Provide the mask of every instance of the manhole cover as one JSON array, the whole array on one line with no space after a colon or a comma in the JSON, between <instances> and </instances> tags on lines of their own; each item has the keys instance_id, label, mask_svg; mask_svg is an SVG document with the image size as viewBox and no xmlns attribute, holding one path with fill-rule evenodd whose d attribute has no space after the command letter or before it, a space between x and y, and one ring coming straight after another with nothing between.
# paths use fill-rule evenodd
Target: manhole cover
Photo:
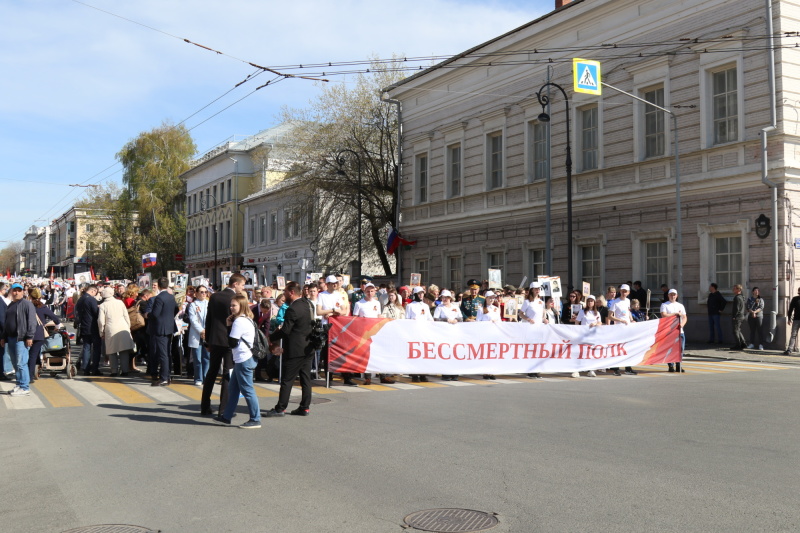
<instances>
[{"instance_id":1,"label":"manhole cover","mask_svg":"<svg viewBox=\"0 0 800 533\"><path fill-rule=\"evenodd\" d=\"M118 524L103 524L99 525L86 526L72 529L62 532L63 533L160 533L160 530L155 530L145 527L132 525Z\"/></svg>"},{"instance_id":2,"label":"manhole cover","mask_svg":"<svg viewBox=\"0 0 800 533\"><path fill-rule=\"evenodd\" d=\"M415 529L436 533L463 533L483 531L495 527L500 521L492 514L479 511L464 509L433 509L415 512L405 517L404 522L409 526Z\"/></svg>"}]
</instances>

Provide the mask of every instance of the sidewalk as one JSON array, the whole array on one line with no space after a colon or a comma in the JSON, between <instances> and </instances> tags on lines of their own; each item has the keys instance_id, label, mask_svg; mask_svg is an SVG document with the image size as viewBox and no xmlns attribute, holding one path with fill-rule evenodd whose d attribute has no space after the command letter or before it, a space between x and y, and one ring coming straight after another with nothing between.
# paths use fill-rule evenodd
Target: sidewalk
<instances>
[{"instance_id":1,"label":"sidewalk","mask_svg":"<svg viewBox=\"0 0 800 533\"><path fill-rule=\"evenodd\" d=\"M800 365L800 354L791 355L789 356L783 355L783 351L765 349L764 351L755 350L731 351L730 346L726 344L722 345L702 343L687 343L685 356L731 360Z\"/></svg>"}]
</instances>

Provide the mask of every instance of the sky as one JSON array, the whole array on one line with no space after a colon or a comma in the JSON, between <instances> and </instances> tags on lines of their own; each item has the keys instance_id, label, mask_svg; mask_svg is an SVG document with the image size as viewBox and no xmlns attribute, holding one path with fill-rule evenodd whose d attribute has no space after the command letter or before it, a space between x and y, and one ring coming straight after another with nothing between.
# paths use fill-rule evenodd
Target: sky
<instances>
[{"instance_id":1,"label":"sky","mask_svg":"<svg viewBox=\"0 0 800 533\"><path fill-rule=\"evenodd\" d=\"M45 225L65 212L86 190L68 185L121 181L121 167L114 157L128 141L166 121L180 123L257 71L247 61L269 67L328 62L364 60L372 57L454 55L552 11L555 0L408 0L398 3L352 0L297 0L293 2L265 0L0 0L0 187L4 198L0 226L0 248L21 239L30 225ZM239 139L278 124L281 107L303 108L320 93L319 83L292 78L260 90L217 115L211 117L271 78L264 72L185 121L201 154L236 135ZM184 38L225 53L217 54L183 42ZM347 83L347 77L336 76L330 83Z\"/></svg>"}]
</instances>

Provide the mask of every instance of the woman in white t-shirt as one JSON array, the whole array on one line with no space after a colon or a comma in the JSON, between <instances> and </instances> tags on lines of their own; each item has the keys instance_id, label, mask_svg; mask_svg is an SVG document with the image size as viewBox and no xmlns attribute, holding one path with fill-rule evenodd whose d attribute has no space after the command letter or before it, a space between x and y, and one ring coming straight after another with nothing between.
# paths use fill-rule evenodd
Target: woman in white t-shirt
<instances>
[{"instance_id":1,"label":"woman in white t-shirt","mask_svg":"<svg viewBox=\"0 0 800 533\"><path fill-rule=\"evenodd\" d=\"M497 301L497 295L492 291L487 291L484 295L484 305L479 308L476 321L502 322L502 319L499 306L496 305ZM488 374L484 374L482 379L490 380L494 380L496 379L495 375Z\"/></svg>"},{"instance_id":2,"label":"woman in white t-shirt","mask_svg":"<svg viewBox=\"0 0 800 533\"><path fill-rule=\"evenodd\" d=\"M446 322L450 324L455 324L463 321L463 315L459 306L453 302L453 298L452 294L449 290L445 289L439 295L442 303L436 309L434 315L434 320L439 321ZM458 381L458 375L442 375L442 380L447 381Z\"/></svg>"},{"instance_id":3,"label":"woman in white t-shirt","mask_svg":"<svg viewBox=\"0 0 800 533\"><path fill-rule=\"evenodd\" d=\"M229 336L229 345L232 349L234 366L228 390L229 397L228 402L222 415L215 418L219 423L230 424L238 403L240 393L245 398L251 418L240 428L260 428L260 408L258 398L253 387L253 376L257 363L252 354L252 348L254 344L256 326L252 319L252 314L247 297L241 294L236 294L231 301L230 308L231 314L227 319L227 324L230 329Z\"/></svg>"},{"instance_id":4,"label":"woman in white t-shirt","mask_svg":"<svg viewBox=\"0 0 800 533\"><path fill-rule=\"evenodd\" d=\"M424 290L420 285L413 288L412 301L406 307L405 319L428 321L434 321L428 304L423 301L424 295ZM429 381L426 375L410 374L412 382L427 382Z\"/></svg>"},{"instance_id":5,"label":"woman in white t-shirt","mask_svg":"<svg viewBox=\"0 0 800 533\"><path fill-rule=\"evenodd\" d=\"M577 324L593 327L602 325L602 319L596 305L596 301L594 296L591 295L586 298L585 307L580 310L577 315L572 321ZM591 370L586 373L591 377L596 377L595 371ZM579 372L573 372L571 377L579 377Z\"/></svg>"}]
</instances>

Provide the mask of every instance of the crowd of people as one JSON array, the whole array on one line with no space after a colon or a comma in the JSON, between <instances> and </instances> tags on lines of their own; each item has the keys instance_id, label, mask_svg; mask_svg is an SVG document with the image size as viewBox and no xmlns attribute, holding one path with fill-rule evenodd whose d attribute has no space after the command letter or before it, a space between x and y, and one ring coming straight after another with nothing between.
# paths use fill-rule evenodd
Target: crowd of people
<instances>
[{"instance_id":1,"label":"crowd of people","mask_svg":"<svg viewBox=\"0 0 800 533\"><path fill-rule=\"evenodd\" d=\"M639 281L609 287L598 297L571 290L563 301L544 295L540 282L533 282L527 287L488 288L487 281L469 280L465 291L434 286L396 286L392 283L376 286L368 276L361 278L357 287L343 287L343 276L333 274L303 285L291 281L279 290L276 284L245 289L246 277L233 273L225 287L216 292L204 285L173 290L167 278L156 279L153 288L141 288L135 283L95 283L78 287L73 284L0 284L0 337L5 348L3 378L17 380L11 396L28 395L48 327L73 319L77 343L81 345L79 369L84 376L102 376L101 361L105 361L113 377L145 372L153 386L168 386L177 375L189 378L202 389L200 409L202 415L212 416L211 397L217 378L221 373L220 403L214 419L223 424L231 424L240 395L248 405L249 420L239 427L260 428L261 412L253 381L281 381L278 403L263 416L285 416L293 382L299 378L302 391L299 407L289 414L304 416L309 415L312 379L335 377L327 371L327 345L315 348L309 340L314 327L326 328L331 317L346 316L448 322L513 321L537 324L578 324L591 327L622 326L649 319L648 311L658 311L661 317L679 316L682 332L688 318L675 290L664 286L658 302L649 310L650 298ZM734 287L733 317L736 349L747 347L740 327L746 319L751 329L751 347L763 347L762 319L764 303L755 287L752 297L745 301L739 286ZM719 316L727 302L712 283L708 302L710 342L722 342ZM796 336L800 326L800 293L792 302L789 318L794 320L790 350L796 349ZM253 354L258 330L268 338L270 355L257 361ZM371 385L373 376L342 373L342 384L348 386ZM633 367L604 369L616 375L637 374ZM380 383L395 383L396 375L378 374ZM429 381L429 375L410 375L412 383ZM682 372L681 363L669 364L669 372ZM443 381L459 380L457 375L444 375ZM487 373L483 379L496 379Z\"/></svg>"}]
</instances>

